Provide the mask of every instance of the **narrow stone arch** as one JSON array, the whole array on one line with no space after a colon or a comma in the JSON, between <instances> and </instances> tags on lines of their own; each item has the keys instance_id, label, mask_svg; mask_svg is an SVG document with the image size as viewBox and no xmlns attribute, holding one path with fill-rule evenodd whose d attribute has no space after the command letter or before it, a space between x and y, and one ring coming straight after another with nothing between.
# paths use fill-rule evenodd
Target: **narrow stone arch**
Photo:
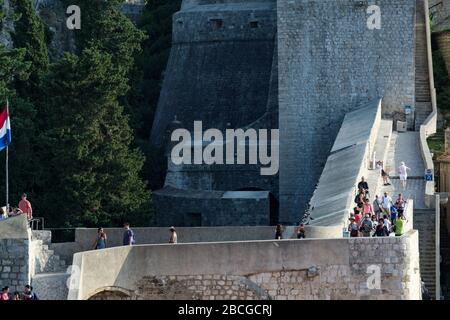
<instances>
[{"instance_id":1,"label":"narrow stone arch","mask_svg":"<svg viewBox=\"0 0 450 320\"><path fill-rule=\"evenodd\" d=\"M86 300L130 300L134 299L135 295L133 291L124 288L112 286L106 286L108 287L103 287L96 290L91 294L90 294Z\"/></svg>"}]
</instances>

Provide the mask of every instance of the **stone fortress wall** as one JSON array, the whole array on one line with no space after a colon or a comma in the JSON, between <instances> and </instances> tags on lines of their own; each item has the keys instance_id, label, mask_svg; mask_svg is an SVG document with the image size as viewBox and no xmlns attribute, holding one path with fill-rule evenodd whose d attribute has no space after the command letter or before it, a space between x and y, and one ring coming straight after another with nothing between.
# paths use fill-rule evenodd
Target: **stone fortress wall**
<instances>
[{"instance_id":1,"label":"stone fortress wall","mask_svg":"<svg viewBox=\"0 0 450 320\"><path fill-rule=\"evenodd\" d=\"M69 292L69 299L281 299L357 299L421 299L417 230L411 230L401 237L389 238L351 238L334 239L227 242L168 245L145 245L129 247L120 247L74 254L74 263L79 269L79 282ZM370 286L374 269L379 271L380 286Z\"/></svg>"},{"instance_id":2,"label":"stone fortress wall","mask_svg":"<svg viewBox=\"0 0 450 320\"><path fill-rule=\"evenodd\" d=\"M392 115L396 112L403 114L405 106L411 106L414 111L414 90L415 86L414 51L415 46L414 37L416 4L415 0L383 0L375 2L381 9L381 29L370 30L367 26L367 21L370 15L365 12L371 1L333 0L281 0L277 2L278 26L279 88L280 154L280 221L293 221L298 209L308 202L321 173L345 114L356 109L359 104L378 98L383 98L383 115ZM414 124L410 120L409 127Z\"/></svg>"},{"instance_id":3,"label":"stone fortress wall","mask_svg":"<svg viewBox=\"0 0 450 320\"><path fill-rule=\"evenodd\" d=\"M151 143L168 147L173 125L191 130L195 121L202 121L203 129L215 128L221 130L242 128L271 129L278 127L278 89L276 33L277 29L276 0L254 0L250 1L228 0L189 1L184 0L180 11L173 16L173 42L151 135ZM203 226L237 224L246 225L266 225L277 220L278 208L278 176L260 176L260 165L174 165L169 161L164 189L154 192L154 201L157 212L157 225L164 226L174 224L185 226ZM249 191L264 192L268 194L262 201L260 195L251 192L234 197L222 197L230 191ZM242 213L250 207L258 210L257 218ZM201 222L188 218L192 214L198 215Z\"/></svg>"},{"instance_id":4,"label":"stone fortress wall","mask_svg":"<svg viewBox=\"0 0 450 320\"><path fill-rule=\"evenodd\" d=\"M222 129L244 127L280 128L280 173L273 177L260 177L258 167L220 166L169 166L165 188L154 193L158 216L165 217L159 225L164 226L171 224L185 225L184 214L193 212L208 216L208 225L221 225L227 210L234 211L233 206L204 191L268 191L274 198L264 210L284 224L297 223L308 204L324 167L345 114L374 99L383 99L382 110L383 117L406 120L409 129L415 129L415 46L423 44L415 42L416 0L383 0L376 3L381 8L381 29L370 30L366 24L370 15L366 11L373 1L339 0L297 0L261 1L219 0L191 1L185 0L173 20L173 44L152 133L152 144L169 146L167 142L174 125L192 130L194 120L202 120L205 127ZM210 218L215 214L206 209L211 201L216 203L215 212L219 212L217 221ZM194 205L187 199L179 196L180 191L193 195ZM404 109L409 106L412 112L408 116ZM248 201L247 209L255 202Z\"/></svg>"},{"instance_id":5,"label":"stone fortress wall","mask_svg":"<svg viewBox=\"0 0 450 320\"><path fill-rule=\"evenodd\" d=\"M12 218L5 221L0 221L0 287L9 286L11 292L17 291L22 292L25 285L30 283L31 277L30 263L32 260L32 254L29 249L30 247L30 232L28 229L26 218L22 217L24 219Z\"/></svg>"}]
</instances>

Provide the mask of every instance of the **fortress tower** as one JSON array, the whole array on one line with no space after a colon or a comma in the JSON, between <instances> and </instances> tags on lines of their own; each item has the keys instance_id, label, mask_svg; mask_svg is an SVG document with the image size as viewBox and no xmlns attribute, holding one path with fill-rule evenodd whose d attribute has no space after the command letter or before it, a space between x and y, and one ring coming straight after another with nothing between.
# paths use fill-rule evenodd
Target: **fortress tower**
<instances>
[{"instance_id":1,"label":"fortress tower","mask_svg":"<svg viewBox=\"0 0 450 320\"><path fill-rule=\"evenodd\" d=\"M431 112L423 18L423 0L383 0L377 1L337 0L185 0L173 19L173 44L151 136L151 144L162 146L168 146L167 133L176 117L178 126L191 130L195 120L201 120L205 129L250 128L280 128L280 175L269 177L260 175L258 166L176 166L169 163L164 189L155 192L154 202L158 212L158 224L199 225L221 225L282 223L289 224L298 222L312 196L345 115L372 100L383 98L382 113L385 118L405 121L409 130L416 130ZM369 7L374 4L380 9L381 28L369 27L371 17L374 13Z\"/></svg>"},{"instance_id":2,"label":"fortress tower","mask_svg":"<svg viewBox=\"0 0 450 320\"><path fill-rule=\"evenodd\" d=\"M192 130L195 121L202 121L204 130L211 128L222 130L243 128L268 129L278 128L278 89L276 31L277 27L276 0L184 0L181 9L173 16L173 43L151 135L151 144L159 146L167 146L174 119L178 119L176 126ZM154 192L154 202L158 212L157 219L159 225L253 225L274 223L277 219L278 176L261 176L259 166L235 165L184 165L176 166L169 162L164 189Z\"/></svg>"}]
</instances>

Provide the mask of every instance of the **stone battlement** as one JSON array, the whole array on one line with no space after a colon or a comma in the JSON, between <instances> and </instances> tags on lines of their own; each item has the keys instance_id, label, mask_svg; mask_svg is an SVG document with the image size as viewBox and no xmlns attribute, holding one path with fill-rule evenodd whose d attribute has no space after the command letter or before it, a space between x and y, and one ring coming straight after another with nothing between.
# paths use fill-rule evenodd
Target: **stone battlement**
<instances>
[{"instance_id":1,"label":"stone battlement","mask_svg":"<svg viewBox=\"0 0 450 320\"><path fill-rule=\"evenodd\" d=\"M74 255L74 265L80 269L80 282L69 293L69 299L239 299L299 299L303 300L322 299L384 299L389 300L421 298L417 231L411 231L401 237L381 238L349 238L343 239L260 241L158 245L129 246L79 253ZM381 279L380 288L369 288L368 279L373 273L373 264L379 267Z\"/></svg>"}]
</instances>

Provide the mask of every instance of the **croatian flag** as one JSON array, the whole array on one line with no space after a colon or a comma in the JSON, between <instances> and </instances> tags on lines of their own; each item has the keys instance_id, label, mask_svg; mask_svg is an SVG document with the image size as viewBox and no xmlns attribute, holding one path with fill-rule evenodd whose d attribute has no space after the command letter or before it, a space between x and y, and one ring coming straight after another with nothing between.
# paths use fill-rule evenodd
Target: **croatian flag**
<instances>
[{"instance_id":1,"label":"croatian flag","mask_svg":"<svg viewBox=\"0 0 450 320\"><path fill-rule=\"evenodd\" d=\"M9 116L8 107L5 107L3 111L0 114L0 128L1 126L0 133L0 151L1 151L7 147L11 142L11 131L10 120Z\"/></svg>"}]
</instances>

